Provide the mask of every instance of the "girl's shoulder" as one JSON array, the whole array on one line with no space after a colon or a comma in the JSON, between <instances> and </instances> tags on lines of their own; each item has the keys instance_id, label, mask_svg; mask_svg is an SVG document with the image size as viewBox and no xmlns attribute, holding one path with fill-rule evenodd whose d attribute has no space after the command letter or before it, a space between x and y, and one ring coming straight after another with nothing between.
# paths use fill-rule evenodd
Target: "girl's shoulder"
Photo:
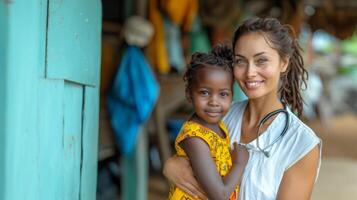
<instances>
[{"instance_id":1,"label":"girl's shoulder","mask_svg":"<svg viewBox=\"0 0 357 200\"><path fill-rule=\"evenodd\" d=\"M212 135L216 135L215 134L213 131L206 127L196 122L192 121L189 120L184 123L179 133L176 138L175 143L179 143L185 139L191 137L196 137L200 138L204 140L208 140Z\"/></svg>"}]
</instances>

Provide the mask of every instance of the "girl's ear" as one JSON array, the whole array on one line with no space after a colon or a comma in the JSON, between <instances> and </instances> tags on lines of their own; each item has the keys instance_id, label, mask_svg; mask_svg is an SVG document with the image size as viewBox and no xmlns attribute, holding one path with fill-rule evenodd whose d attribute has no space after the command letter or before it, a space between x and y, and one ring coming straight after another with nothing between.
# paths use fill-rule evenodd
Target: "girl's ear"
<instances>
[{"instance_id":1,"label":"girl's ear","mask_svg":"<svg viewBox=\"0 0 357 200\"><path fill-rule=\"evenodd\" d=\"M285 57L281 59L281 68L280 72L282 73L286 72L287 69L290 61L290 57Z\"/></svg>"}]
</instances>

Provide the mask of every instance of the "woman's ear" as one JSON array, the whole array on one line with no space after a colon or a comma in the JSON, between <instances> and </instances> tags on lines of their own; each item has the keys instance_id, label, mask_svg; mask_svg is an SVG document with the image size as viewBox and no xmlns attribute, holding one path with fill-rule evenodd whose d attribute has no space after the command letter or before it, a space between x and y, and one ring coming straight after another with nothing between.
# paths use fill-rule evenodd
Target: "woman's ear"
<instances>
[{"instance_id":1,"label":"woman's ear","mask_svg":"<svg viewBox=\"0 0 357 200\"><path fill-rule=\"evenodd\" d=\"M280 72L282 73L286 72L287 69L290 61L290 57L285 57L281 59L281 68Z\"/></svg>"}]
</instances>

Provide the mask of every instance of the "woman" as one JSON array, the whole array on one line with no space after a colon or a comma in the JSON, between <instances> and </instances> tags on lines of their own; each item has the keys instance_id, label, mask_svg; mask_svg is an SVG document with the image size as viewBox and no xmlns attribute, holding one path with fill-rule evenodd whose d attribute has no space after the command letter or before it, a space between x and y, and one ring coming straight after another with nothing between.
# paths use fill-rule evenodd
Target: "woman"
<instances>
[{"instance_id":1,"label":"woman","mask_svg":"<svg viewBox=\"0 0 357 200\"><path fill-rule=\"evenodd\" d=\"M249 159L243 175L238 199L250 200L259 199L265 200L274 199L297 199L301 200L310 199L314 183L319 170L321 153L320 140L294 113L300 117L303 109L303 102L300 92L307 73L304 68L299 46L296 40L292 29L287 25L282 25L278 20L270 18L258 18L247 20L236 30L233 41L234 63L234 74L235 78L248 98L246 101L233 103L230 110L224 119L232 142L237 142L246 146L250 154ZM166 162L164 168L164 173L167 178L188 193L205 198L204 194L194 178L188 160L173 157ZM287 116L283 113L273 116L263 125L259 123L267 114L280 109L287 110ZM287 130L283 131L286 125Z\"/></svg>"}]
</instances>

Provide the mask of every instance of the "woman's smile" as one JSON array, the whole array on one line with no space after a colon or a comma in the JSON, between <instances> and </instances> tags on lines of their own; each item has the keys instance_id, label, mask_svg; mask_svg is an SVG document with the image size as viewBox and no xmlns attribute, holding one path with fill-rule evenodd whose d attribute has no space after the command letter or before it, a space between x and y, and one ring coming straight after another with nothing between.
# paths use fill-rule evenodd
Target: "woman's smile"
<instances>
[{"instance_id":1,"label":"woman's smile","mask_svg":"<svg viewBox=\"0 0 357 200\"><path fill-rule=\"evenodd\" d=\"M245 87L250 90L259 88L263 83L265 81L245 81Z\"/></svg>"}]
</instances>

